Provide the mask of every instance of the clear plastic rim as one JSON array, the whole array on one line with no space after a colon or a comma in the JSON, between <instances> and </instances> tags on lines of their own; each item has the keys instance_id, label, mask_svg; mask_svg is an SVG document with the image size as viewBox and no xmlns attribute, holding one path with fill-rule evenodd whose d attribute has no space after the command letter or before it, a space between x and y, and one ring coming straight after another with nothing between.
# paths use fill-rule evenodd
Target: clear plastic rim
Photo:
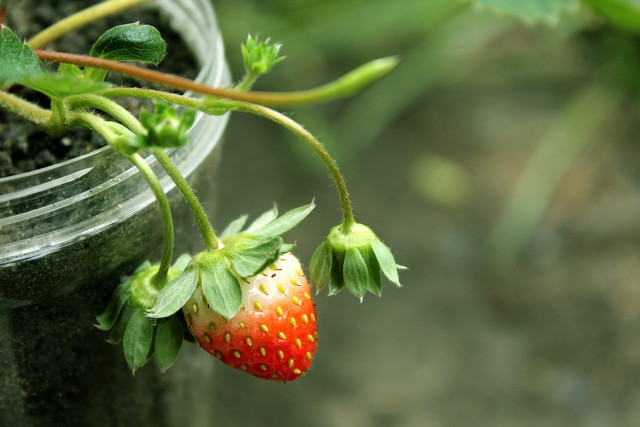
<instances>
[{"instance_id":1,"label":"clear plastic rim","mask_svg":"<svg viewBox=\"0 0 640 427\"><path fill-rule=\"evenodd\" d=\"M11 204L19 203L21 199L64 188L91 171L99 162L114 156L113 151L107 146L85 155L48 167L0 179L0 266L6 266L28 259L45 255L103 230L136 214L156 200L147 186L140 186L141 177L135 168L129 167L97 185L69 197L62 197L33 209L15 214L11 213ZM150 5L157 8L169 18L170 25L193 47L194 54L201 67L196 80L216 86L224 86L230 83L229 71L225 60L223 44L216 22L215 14L208 0L156 0ZM169 154L184 176L189 176L218 144L228 120L228 115L217 117L199 114L190 132L190 142L187 146L173 150ZM79 222L32 235L27 238L12 239L9 232L16 227L28 228L37 223L41 225L66 209L71 209L92 198L99 198L110 192L114 193L127 186L139 186L140 190L125 200L112 206L107 205L103 211ZM161 172L153 156L146 160L158 175L165 192L169 192L174 186L170 178Z\"/></svg>"}]
</instances>

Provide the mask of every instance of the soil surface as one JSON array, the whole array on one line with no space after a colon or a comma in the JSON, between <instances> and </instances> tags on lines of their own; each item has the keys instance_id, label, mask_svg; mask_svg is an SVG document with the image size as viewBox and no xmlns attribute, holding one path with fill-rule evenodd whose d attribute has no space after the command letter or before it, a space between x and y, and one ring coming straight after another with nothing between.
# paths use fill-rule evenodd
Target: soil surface
<instances>
[{"instance_id":1,"label":"soil surface","mask_svg":"<svg viewBox=\"0 0 640 427\"><path fill-rule=\"evenodd\" d=\"M69 130L61 135L49 135L41 129L15 115L0 110L0 178L25 172L48 166L86 154L104 145L104 140L89 130L77 128ZM6 24L15 31L21 39L27 39L48 26L59 16L66 16L76 11L94 4L94 1L82 0L60 2L56 0L24 0L10 5ZM167 56L159 66L159 70L191 78L195 77L196 64L189 49L163 18L155 11L148 9L142 9L135 12L141 23L154 23L167 42ZM86 54L102 33L110 27L130 22L131 10L106 18L63 37L45 48L67 52ZM21 87L14 87L10 91L48 109L49 103L48 98L34 91ZM106 79L116 84L140 86L144 83L109 73ZM124 105L135 113L140 109L140 103L135 100L125 100Z\"/></svg>"}]
</instances>

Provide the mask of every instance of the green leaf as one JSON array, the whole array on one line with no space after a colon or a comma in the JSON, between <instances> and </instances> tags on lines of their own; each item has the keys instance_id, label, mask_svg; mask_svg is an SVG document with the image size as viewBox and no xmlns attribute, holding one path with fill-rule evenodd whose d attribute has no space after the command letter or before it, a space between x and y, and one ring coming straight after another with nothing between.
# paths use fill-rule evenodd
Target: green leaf
<instances>
[{"instance_id":1,"label":"green leaf","mask_svg":"<svg viewBox=\"0 0 640 427\"><path fill-rule=\"evenodd\" d=\"M113 327L122 309L130 297L128 290L130 279L117 286L104 312L97 316L96 320L97 322L96 327L103 331L108 331Z\"/></svg>"},{"instance_id":2,"label":"green leaf","mask_svg":"<svg viewBox=\"0 0 640 427\"><path fill-rule=\"evenodd\" d=\"M640 0L583 0L583 2L599 13L613 24L626 29L638 32L640 32Z\"/></svg>"},{"instance_id":3,"label":"green leaf","mask_svg":"<svg viewBox=\"0 0 640 427\"><path fill-rule=\"evenodd\" d=\"M332 259L331 278L330 282L329 295L334 295L343 289L345 285L345 281L343 275L343 263L338 260L336 254L332 254Z\"/></svg>"},{"instance_id":4,"label":"green leaf","mask_svg":"<svg viewBox=\"0 0 640 427\"><path fill-rule=\"evenodd\" d=\"M236 277L229 268L223 258L210 262L202 262L200 272L202 289L211 308L219 314L227 319L235 315L240 309L242 298L242 291L239 283Z\"/></svg>"},{"instance_id":5,"label":"green leaf","mask_svg":"<svg viewBox=\"0 0 640 427\"><path fill-rule=\"evenodd\" d=\"M381 272L380 265L373 250L370 247L361 252L366 263L368 268L369 277L368 288L373 294L380 296L382 291L381 276Z\"/></svg>"},{"instance_id":6,"label":"green leaf","mask_svg":"<svg viewBox=\"0 0 640 427\"><path fill-rule=\"evenodd\" d=\"M399 286L400 286L396 263L392 254L389 248L385 245L378 239L377 239L372 242L371 246L374 252L382 270L386 277L392 282Z\"/></svg>"},{"instance_id":7,"label":"green leaf","mask_svg":"<svg viewBox=\"0 0 640 427\"><path fill-rule=\"evenodd\" d=\"M220 239L226 237L239 233L246 222L248 215L242 215L242 216L232 221L223 231L220 235Z\"/></svg>"},{"instance_id":8,"label":"green leaf","mask_svg":"<svg viewBox=\"0 0 640 427\"><path fill-rule=\"evenodd\" d=\"M265 225L252 231L251 234L255 236L276 236L280 235L296 226L299 223L315 208L315 202L310 203L310 204L293 209L289 211Z\"/></svg>"},{"instance_id":9,"label":"green leaf","mask_svg":"<svg viewBox=\"0 0 640 427\"><path fill-rule=\"evenodd\" d=\"M495 11L507 13L515 16L528 22L535 22L542 21L553 22L558 20L561 13L574 3L574 0L472 0L476 5L483 6Z\"/></svg>"},{"instance_id":10,"label":"green leaf","mask_svg":"<svg viewBox=\"0 0 640 427\"><path fill-rule=\"evenodd\" d=\"M245 232L249 232L260 228L266 225L278 217L278 211L276 205L274 204L273 208L265 212L253 221L245 231Z\"/></svg>"},{"instance_id":11,"label":"green leaf","mask_svg":"<svg viewBox=\"0 0 640 427\"><path fill-rule=\"evenodd\" d=\"M345 254L344 267L344 280L347 288L362 300L362 299L368 288L369 284L368 266L358 250L354 248L348 248Z\"/></svg>"},{"instance_id":12,"label":"green leaf","mask_svg":"<svg viewBox=\"0 0 640 427\"><path fill-rule=\"evenodd\" d=\"M279 249L282 244L282 238L278 236L259 240L249 239L245 239L240 243L234 247L230 247L225 252L238 275L244 278L253 276L261 272L279 256Z\"/></svg>"},{"instance_id":13,"label":"green leaf","mask_svg":"<svg viewBox=\"0 0 640 427\"><path fill-rule=\"evenodd\" d=\"M136 307L130 303L128 298L124 306L121 311L112 330L111 336L109 338L108 342L115 344L119 343L123 338L126 328L133 314L136 310Z\"/></svg>"},{"instance_id":14,"label":"green leaf","mask_svg":"<svg viewBox=\"0 0 640 427\"><path fill-rule=\"evenodd\" d=\"M42 74L34 74L16 79L15 82L31 88L50 97L57 98L73 95L77 95L95 92L99 91L111 86L111 84L103 82L97 82L90 80L76 77L76 76L65 74L44 73Z\"/></svg>"},{"instance_id":15,"label":"green leaf","mask_svg":"<svg viewBox=\"0 0 640 427\"><path fill-rule=\"evenodd\" d=\"M31 48L21 42L17 35L8 27L2 25L0 37L0 84L2 89L6 89L19 79L27 76L45 73L46 71L40 61Z\"/></svg>"},{"instance_id":16,"label":"green leaf","mask_svg":"<svg viewBox=\"0 0 640 427\"><path fill-rule=\"evenodd\" d=\"M123 339L123 346L126 360L131 370L134 372L140 367L145 364L149 357L150 350L153 342L154 329L153 320L145 316L143 310L136 310L128 324Z\"/></svg>"},{"instance_id":17,"label":"green leaf","mask_svg":"<svg viewBox=\"0 0 640 427\"><path fill-rule=\"evenodd\" d=\"M156 359L162 371L166 370L173 365L179 353L183 340L183 333L182 326L177 316L172 316L165 321L160 323L157 327L154 345Z\"/></svg>"},{"instance_id":18,"label":"green leaf","mask_svg":"<svg viewBox=\"0 0 640 427\"><path fill-rule=\"evenodd\" d=\"M332 256L332 252L330 247L325 240L316 250L312 256L310 264L310 276L311 282L317 286L318 291L325 287L331 278Z\"/></svg>"},{"instance_id":19,"label":"green leaf","mask_svg":"<svg viewBox=\"0 0 640 427\"><path fill-rule=\"evenodd\" d=\"M290 244L284 243L282 244L281 244L279 249L278 252L279 255L282 255L292 251L295 247L297 245L293 244Z\"/></svg>"},{"instance_id":20,"label":"green leaf","mask_svg":"<svg viewBox=\"0 0 640 427\"><path fill-rule=\"evenodd\" d=\"M199 270L197 264L192 263L177 277L165 286L158 294L154 305L146 315L153 318L162 318L170 316L179 310L188 301L196 287L198 282L198 276Z\"/></svg>"},{"instance_id":21,"label":"green leaf","mask_svg":"<svg viewBox=\"0 0 640 427\"><path fill-rule=\"evenodd\" d=\"M96 42L91 49L90 56L118 61L137 61L149 63L156 65L164 58L166 51L166 44L158 30L152 26L148 25L141 25L138 23L131 23L117 26L106 31Z\"/></svg>"}]
</instances>

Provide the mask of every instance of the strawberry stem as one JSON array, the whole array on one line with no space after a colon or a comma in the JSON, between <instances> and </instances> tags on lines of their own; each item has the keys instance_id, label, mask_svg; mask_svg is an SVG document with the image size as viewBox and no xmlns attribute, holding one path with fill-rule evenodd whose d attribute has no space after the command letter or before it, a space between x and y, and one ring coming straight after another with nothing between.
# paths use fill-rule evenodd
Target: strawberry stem
<instances>
[{"instance_id":1,"label":"strawberry stem","mask_svg":"<svg viewBox=\"0 0 640 427\"><path fill-rule=\"evenodd\" d=\"M165 283L173 255L174 237L174 233L172 216L168 200L160 183L156 175L146 162L138 153L130 155L126 156L142 174L150 187L159 205L163 223L163 234L164 238L162 256L159 270L155 277L156 283ZM111 145L113 141L117 136L106 120L94 114L86 112L77 112L69 114L69 121L73 124L90 128L99 134Z\"/></svg>"},{"instance_id":2,"label":"strawberry stem","mask_svg":"<svg viewBox=\"0 0 640 427\"><path fill-rule=\"evenodd\" d=\"M204 242L208 250L213 250L217 249L219 245L219 241L211 224L208 219L205 211L186 180L166 153L161 149L151 149L151 152L165 170L182 194L189 207L192 211L200 228ZM142 135L146 135L147 131L140 121L127 110L113 101L97 95L93 95L89 94L70 97L69 104L75 107L90 107L98 109L107 113L126 126L133 132Z\"/></svg>"},{"instance_id":3,"label":"strawberry stem","mask_svg":"<svg viewBox=\"0 0 640 427\"><path fill-rule=\"evenodd\" d=\"M255 114L268 119L286 128L301 138L318 154L325 165L328 169L333 179L339 194L343 215L343 229L346 233L355 223L351 202L348 193L345 181L335 161L327 151L323 144L319 141L308 131L302 126L282 113L261 105L239 102L233 102L234 110Z\"/></svg>"},{"instance_id":4,"label":"strawberry stem","mask_svg":"<svg viewBox=\"0 0 640 427\"><path fill-rule=\"evenodd\" d=\"M37 49L55 40L73 30L104 17L145 2L149 0L108 0L77 12L59 21L43 30L30 39L27 43L32 49Z\"/></svg>"},{"instance_id":5,"label":"strawberry stem","mask_svg":"<svg viewBox=\"0 0 640 427\"><path fill-rule=\"evenodd\" d=\"M181 192L185 200L195 216L201 232L207 250L212 251L219 248L220 243L211 224L208 219L204 209L188 183L166 153L161 149L152 147L151 151Z\"/></svg>"},{"instance_id":6,"label":"strawberry stem","mask_svg":"<svg viewBox=\"0 0 640 427\"><path fill-rule=\"evenodd\" d=\"M185 78L115 61L83 55L41 50L33 50L41 60L104 69L133 77L183 90L195 92L220 98L230 99L264 105L278 106L289 105L300 105L314 103L351 95L367 84L383 76L396 66L397 58L384 58L369 62L336 80L316 88L301 91L287 92L249 92L241 90L232 90L216 88ZM103 96L106 91L100 92Z\"/></svg>"}]
</instances>

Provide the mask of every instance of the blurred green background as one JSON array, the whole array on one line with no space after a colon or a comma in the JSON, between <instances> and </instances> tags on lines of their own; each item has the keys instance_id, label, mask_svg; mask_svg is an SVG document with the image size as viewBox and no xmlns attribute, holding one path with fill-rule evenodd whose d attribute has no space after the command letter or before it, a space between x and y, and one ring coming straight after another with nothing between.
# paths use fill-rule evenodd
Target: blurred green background
<instances>
[{"instance_id":1,"label":"blurred green background","mask_svg":"<svg viewBox=\"0 0 640 427\"><path fill-rule=\"evenodd\" d=\"M317 296L320 344L313 367L304 379L286 385L264 382L220 365L215 390L216 425L385 426L577 426L640 425L640 132L638 111L640 1L636 0L479 0L475 3L450 0L273 0L218 0L214 1L234 76L243 75L239 47L249 32L281 42L287 59L256 84L256 90L295 90L323 84L367 60L397 54L403 60L395 72L352 99L287 111L324 141L341 166L353 197L358 220L369 225L393 251L398 262L410 268L400 276L404 287L385 286L382 299L368 293L363 303L345 292L333 297ZM287 237L297 240L297 252L307 271L312 251L340 219L338 199L327 173L305 145L265 120L234 113L226 137L220 179L221 201L216 220L219 228L241 213L258 214L277 202L283 212L315 198L318 205L313 215Z\"/></svg>"}]
</instances>

